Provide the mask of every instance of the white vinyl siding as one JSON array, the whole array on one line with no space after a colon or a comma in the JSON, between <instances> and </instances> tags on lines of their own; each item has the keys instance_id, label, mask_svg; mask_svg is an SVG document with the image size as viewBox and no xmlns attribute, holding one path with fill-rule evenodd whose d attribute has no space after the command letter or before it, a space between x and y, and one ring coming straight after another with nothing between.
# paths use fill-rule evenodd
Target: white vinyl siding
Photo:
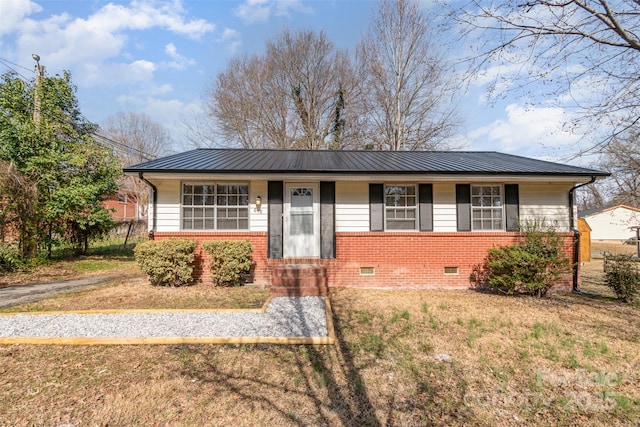
<instances>
[{"instance_id":1,"label":"white vinyl siding","mask_svg":"<svg viewBox=\"0 0 640 427\"><path fill-rule=\"evenodd\" d=\"M433 183L433 219L434 223L433 232L453 232L457 231L456 212L456 190L455 183Z\"/></svg>"},{"instance_id":2,"label":"white vinyl siding","mask_svg":"<svg viewBox=\"0 0 640 427\"><path fill-rule=\"evenodd\" d=\"M267 188L268 186L267 181L252 181L250 184L250 206L249 210L250 226L250 231L255 231L266 232L268 229L267 219L268 215L268 192ZM261 211L256 211L255 202L257 196L260 196L262 204Z\"/></svg>"},{"instance_id":3,"label":"white vinyl siding","mask_svg":"<svg viewBox=\"0 0 640 427\"><path fill-rule=\"evenodd\" d=\"M158 191L157 214L157 223L156 230L169 232L180 231L180 197L181 189L180 181L159 181L154 183ZM153 215L152 209L150 209L149 216L149 221L152 221ZM150 198L150 203L152 202Z\"/></svg>"},{"instance_id":4,"label":"white vinyl siding","mask_svg":"<svg viewBox=\"0 0 640 427\"><path fill-rule=\"evenodd\" d=\"M548 224L557 227L557 231L569 231L569 216L568 193L572 185L564 183L556 183L540 184L522 183L519 185L520 217L521 222L525 221L544 220Z\"/></svg>"},{"instance_id":5,"label":"white vinyl siding","mask_svg":"<svg viewBox=\"0 0 640 427\"><path fill-rule=\"evenodd\" d=\"M591 240L615 240L624 241L635 236L636 232L629 227L640 225L640 212L621 206L587 216L584 218L592 229L591 234Z\"/></svg>"},{"instance_id":6,"label":"white vinyl siding","mask_svg":"<svg viewBox=\"0 0 640 427\"><path fill-rule=\"evenodd\" d=\"M369 182L336 182L336 232L364 232L369 231Z\"/></svg>"},{"instance_id":7,"label":"white vinyl siding","mask_svg":"<svg viewBox=\"0 0 640 427\"><path fill-rule=\"evenodd\" d=\"M568 192L573 184L565 183L538 184L534 183L519 183L519 196L521 220L545 218L549 223L558 225L560 232L569 230ZM339 181L336 184L336 232L369 232L369 182ZM157 223L156 230L160 232L175 232L180 231L181 206L180 202L181 192L181 179L171 180L158 179L153 181L158 190ZM456 232L456 212L455 183L451 182L433 183L433 232ZM267 232L268 203L267 180L257 180L249 182L250 202L249 209L250 231ZM255 198L261 195L262 205L261 213L255 210ZM148 215L150 228L153 215L152 206L150 206Z\"/></svg>"}]
</instances>

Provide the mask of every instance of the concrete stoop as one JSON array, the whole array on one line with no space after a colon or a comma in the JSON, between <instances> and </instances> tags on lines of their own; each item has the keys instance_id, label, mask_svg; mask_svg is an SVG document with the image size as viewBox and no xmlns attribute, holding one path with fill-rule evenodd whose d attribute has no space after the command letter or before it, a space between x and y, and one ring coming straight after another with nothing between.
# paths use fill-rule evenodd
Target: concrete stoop
<instances>
[{"instance_id":1,"label":"concrete stoop","mask_svg":"<svg viewBox=\"0 0 640 427\"><path fill-rule=\"evenodd\" d=\"M313 264L287 264L274 267L271 273L270 297L287 296L326 296L328 292L328 284L327 271L325 266Z\"/></svg>"}]
</instances>

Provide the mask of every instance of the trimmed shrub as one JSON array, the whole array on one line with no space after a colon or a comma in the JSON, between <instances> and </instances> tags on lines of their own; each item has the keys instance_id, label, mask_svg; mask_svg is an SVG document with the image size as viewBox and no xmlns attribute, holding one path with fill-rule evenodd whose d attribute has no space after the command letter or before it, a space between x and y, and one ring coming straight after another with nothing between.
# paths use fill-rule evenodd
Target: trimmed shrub
<instances>
[{"instance_id":1,"label":"trimmed shrub","mask_svg":"<svg viewBox=\"0 0 640 427\"><path fill-rule=\"evenodd\" d=\"M523 241L517 245L494 248L490 249L485 263L483 275L487 285L490 289L508 295L523 294L541 297L546 295L549 289L569 271L570 264L567 255L563 252L564 238L552 229L539 222L526 223L522 229L524 237Z\"/></svg>"},{"instance_id":2,"label":"trimmed shrub","mask_svg":"<svg viewBox=\"0 0 640 427\"><path fill-rule=\"evenodd\" d=\"M157 240L149 241L138 244L134 250L135 259L143 272L148 275L152 285L179 286L191 284L194 280L193 276L196 242L185 239L169 239L167 240Z\"/></svg>"},{"instance_id":3,"label":"trimmed shrub","mask_svg":"<svg viewBox=\"0 0 640 427\"><path fill-rule=\"evenodd\" d=\"M638 262L634 260L632 255L617 255L605 254L604 268L606 285L613 290L617 298L627 303L633 302L640 288L640 272L638 266Z\"/></svg>"},{"instance_id":4,"label":"trimmed shrub","mask_svg":"<svg viewBox=\"0 0 640 427\"><path fill-rule=\"evenodd\" d=\"M205 241L202 245L202 250L210 256L210 269L212 282L217 286L233 286L241 284L243 274L249 273L252 263L252 247L250 241L246 240L220 240L216 241Z\"/></svg>"}]
</instances>

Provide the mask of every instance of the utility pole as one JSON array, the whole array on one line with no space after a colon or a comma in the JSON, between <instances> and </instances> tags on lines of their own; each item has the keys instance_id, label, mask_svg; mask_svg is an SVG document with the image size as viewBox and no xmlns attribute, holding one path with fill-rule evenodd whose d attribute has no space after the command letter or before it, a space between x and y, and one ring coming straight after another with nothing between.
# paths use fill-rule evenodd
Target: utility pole
<instances>
[{"instance_id":1,"label":"utility pole","mask_svg":"<svg viewBox=\"0 0 640 427\"><path fill-rule=\"evenodd\" d=\"M36 61L36 79L35 83L34 104L33 119L36 131L40 131L39 130L41 119L41 104L40 95L41 85L42 79L44 75L44 67L39 64L40 56L36 54L32 54L32 58Z\"/></svg>"}]
</instances>

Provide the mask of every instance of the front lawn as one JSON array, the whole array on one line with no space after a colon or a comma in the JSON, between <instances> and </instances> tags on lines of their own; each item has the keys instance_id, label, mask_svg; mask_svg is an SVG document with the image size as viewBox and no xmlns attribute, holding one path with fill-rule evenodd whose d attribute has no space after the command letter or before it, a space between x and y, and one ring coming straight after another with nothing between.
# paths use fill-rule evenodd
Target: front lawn
<instances>
[{"instance_id":1,"label":"front lawn","mask_svg":"<svg viewBox=\"0 0 640 427\"><path fill-rule=\"evenodd\" d=\"M248 286L229 288L214 287L211 283L200 283L190 286L176 287L152 286L146 279L139 275L135 277L119 279L110 284L67 293L37 302L1 309L0 312L66 311L83 310L138 309L236 309L259 308L266 302L269 293L268 289Z\"/></svg>"},{"instance_id":2,"label":"front lawn","mask_svg":"<svg viewBox=\"0 0 640 427\"><path fill-rule=\"evenodd\" d=\"M635 425L640 421L640 327L639 308L608 300L560 293L544 299L504 297L468 291L385 291L348 289L331 292L337 343L333 346L225 345L115 346L93 347L14 345L0 346L0 413L6 425L334 425ZM167 289L188 292L189 288Z\"/></svg>"}]
</instances>

